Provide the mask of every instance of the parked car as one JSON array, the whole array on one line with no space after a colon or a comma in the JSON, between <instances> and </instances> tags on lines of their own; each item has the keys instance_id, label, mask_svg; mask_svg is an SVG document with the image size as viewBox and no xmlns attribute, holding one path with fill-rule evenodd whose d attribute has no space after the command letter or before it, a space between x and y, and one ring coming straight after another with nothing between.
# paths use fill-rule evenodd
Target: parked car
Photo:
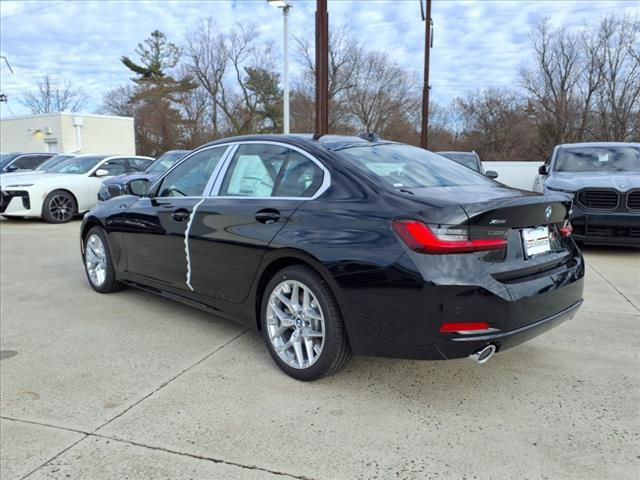
<instances>
[{"instance_id":1,"label":"parked car","mask_svg":"<svg viewBox=\"0 0 640 480\"><path fill-rule=\"evenodd\" d=\"M39 174L12 175L0 179L0 214L6 217L40 217L51 223L61 223L70 221L75 215L91 209L96 203L96 196L104 178L124 173L142 170L154 160L148 157L97 155L87 154L68 159Z\"/></svg>"},{"instance_id":2,"label":"parked car","mask_svg":"<svg viewBox=\"0 0 640 480\"><path fill-rule=\"evenodd\" d=\"M573 199L573 212L571 218L574 238L588 244L598 244L640 247L640 143L626 143L598 142L588 143L565 144L556 146L546 163L539 168L539 175L536 179L533 186L534 191L546 193L563 192Z\"/></svg>"},{"instance_id":3,"label":"parked car","mask_svg":"<svg viewBox=\"0 0 640 480\"><path fill-rule=\"evenodd\" d=\"M54 156L56 153L6 153L0 155L0 174L22 170L32 170L36 168L44 162Z\"/></svg>"},{"instance_id":4,"label":"parked car","mask_svg":"<svg viewBox=\"0 0 640 480\"><path fill-rule=\"evenodd\" d=\"M3 174L5 180L14 176L18 175L33 174L37 174L45 172L51 169L64 161L77 156L76 154L57 154L45 161L36 168L32 170L18 170L6 173Z\"/></svg>"},{"instance_id":5,"label":"parked car","mask_svg":"<svg viewBox=\"0 0 640 480\"><path fill-rule=\"evenodd\" d=\"M133 180L128 186L137 196L124 196L117 202L101 202L84 217L81 229L81 251L88 281L95 291L106 294L129 284L196 306L262 331L271 357L284 372L300 380L312 380L338 371L353 354L428 359L473 358L482 363L494 354L527 340L572 317L582 303L584 262L566 227L571 203L563 194L543 195L506 187L456 163L422 149L389 141L337 136L255 135L215 141L195 150L162 175L149 189L148 180Z\"/></svg>"},{"instance_id":6,"label":"parked car","mask_svg":"<svg viewBox=\"0 0 640 480\"><path fill-rule=\"evenodd\" d=\"M103 184L98 193L98 201L105 201L111 198L123 195L128 195L133 192L128 191L127 185L133 180L140 179L146 179L151 183L181 158L191 151L187 150L171 150L166 152L150 165L142 172L125 174L106 179Z\"/></svg>"},{"instance_id":7,"label":"parked car","mask_svg":"<svg viewBox=\"0 0 640 480\"><path fill-rule=\"evenodd\" d=\"M445 151L438 151L437 154L454 161L486 176L493 179L498 178L498 173L494 171L485 171L479 156L475 151L469 152Z\"/></svg>"}]
</instances>

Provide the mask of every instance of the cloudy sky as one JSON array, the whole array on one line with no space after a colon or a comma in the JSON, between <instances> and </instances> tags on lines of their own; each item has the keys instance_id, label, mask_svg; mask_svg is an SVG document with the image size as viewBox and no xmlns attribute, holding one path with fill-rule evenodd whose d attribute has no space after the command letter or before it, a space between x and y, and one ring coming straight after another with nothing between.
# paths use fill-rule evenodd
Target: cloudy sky
<instances>
[{"instance_id":1,"label":"cloudy sky","mask_svg":"<svg viewBox=\"0 0 640 480\"><path fill-rule=\"evenodd\" d=\"M9 103L0 105L0 115L7 116L27 113L17 100L44 75L68 80L83 88L91 98L87 111L96 111L106 90L130 81L128 71L118 60L121 55L135 56L134 49L154 28L165 32L171 41L181 44L186 33L202 18L212 17L220 29L229 29L234 22L256 22L260 27L261 41L273 40L281 46L282 20L280 12L262 0L214 0L202 1L180 0L118 0L14 1L0 0L0 49L15 71L11 74L3 61L0 67L0 90L9 97ZM548 15L554 24L566 24L578 30L584 23L614 12L640 15L640 3L636 0L434 0L432 15L435 27L435 38L431 66L432 99L443 102L477 88L517 85L519 69L531 59L529 34L532 25ZM345 25L371 49L382 50L407 69L413 70L420 82L423 58L424 26L420 16L419 0L328 0L330 27ZM289 0L293 7L290 14L290 35L313 37L315 1Z\"/></svg>"}]
</instances>

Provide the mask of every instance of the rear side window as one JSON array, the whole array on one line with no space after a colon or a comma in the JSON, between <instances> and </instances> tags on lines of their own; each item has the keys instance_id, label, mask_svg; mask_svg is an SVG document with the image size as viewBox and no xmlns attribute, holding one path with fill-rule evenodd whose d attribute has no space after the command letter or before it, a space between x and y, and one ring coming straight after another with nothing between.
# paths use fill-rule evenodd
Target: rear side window
<instances>
[{"instance_id":1,"label":"rear side window","mask_svg":"<svg viewBox=\"0 0 640 480\"><path fill-rule=\"evenodd\" d=\"M338 150L336 153L364 174L375 181L387 187L396 189L405 188L438 187L458 186L484 184L494 184L490 180L473 170L423 149L399 144L378 144L376 145L351 147Z\"/></svg>"},{"instance_id":2,"label":"rear side window","mask_svg":"<svg viewBox=\"0 0 640 480\"><path fill-rule=\"evenodd\" d=\"M218 147L206 149L199 152L186 159L167 174L162 181L158 192L160 197L197 197L202 196L208 181L217 165L227 149L227 145Z\"/></svg>"},{"instance_id":3,"label":"rear side window","mask_svg":"<svg viewBox=\"0 0 640 480\"><path fill-rule=\"evenodd\" d=\"M246 144L239 146L233 158L220 190L220 196L269 197L311 197L321 185L323 180L323 170L314 162L302 154L284 146L274 145Z\"/></svg>"}]
</instances>

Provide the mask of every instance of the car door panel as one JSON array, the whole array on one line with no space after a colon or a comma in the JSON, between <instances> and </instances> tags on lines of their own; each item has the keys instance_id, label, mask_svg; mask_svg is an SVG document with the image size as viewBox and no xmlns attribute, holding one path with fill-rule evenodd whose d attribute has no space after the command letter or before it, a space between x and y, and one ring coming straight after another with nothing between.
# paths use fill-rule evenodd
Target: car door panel
<instances>
[{"instance_id":1,"label":"car door panel","mask_svg":"<svg viewBox=\"0 0 640 480\"><path fill-rule=\"evenodd\" d=\"M168 287L180 290L187 290L187 255L185 237L192 214L197 205L203 201L203 193L217 173L222 159L228 146L219 146L196 152L169 172L158 184L157 192L152 192L153 198L140 198L127 209L124 231L124 241L127 251L127 271L143 279Z\"/></svg>"},{"instance_id":2,"label":"car door panel","mask_svg":"<svg viewBox=\"0 0 640 480\"><path fill-rule=\"evenodd\" d=\"M262 258L276 234L281 230L293 213L305 200L269 198L263 199L219 198L212 197L205 200L198 208L194 215L188 239L188 246L190 254L190 285L195 293L214 299L237 303L244 301L247 296Z\"/></svg>"},{"instance_id":3,"label":"car door panel","mask_svg":"<svg viewBox=\"0 0 640 480\"><path fill-rule=\"evenodd\" d=\"M127 268L128 272L164 285L184 290L186 286L187 267L185 245L185 234L188 224L189 217L194 207L201 199L192 197L188 198L171 197L167 198L141 198L129 208L126 215L124 240L128 255Z\"/></svg>"}]
</instances>

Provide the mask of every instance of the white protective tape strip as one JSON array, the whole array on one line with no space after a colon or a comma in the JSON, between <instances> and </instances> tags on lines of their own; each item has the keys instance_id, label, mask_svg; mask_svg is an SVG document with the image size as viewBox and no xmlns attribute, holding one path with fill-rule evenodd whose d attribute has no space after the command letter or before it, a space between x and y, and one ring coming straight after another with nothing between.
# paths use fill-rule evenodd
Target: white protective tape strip
<instances>
[{"instance_id":1,"label":"white protective tape strip","mask_svg":"<svg viewBox=\"0 0 640 480\"><path fill-rule=\"evenodd\" d=\"M185 245L185 249L187 265L186 284L192 292L194 289L191 284L191 264L189 244L189 235L192 223L198 208L204 201L205 199L203 198L195 205L191 214L186 228L184 241Z\"/></svg>"}]
</instances>

